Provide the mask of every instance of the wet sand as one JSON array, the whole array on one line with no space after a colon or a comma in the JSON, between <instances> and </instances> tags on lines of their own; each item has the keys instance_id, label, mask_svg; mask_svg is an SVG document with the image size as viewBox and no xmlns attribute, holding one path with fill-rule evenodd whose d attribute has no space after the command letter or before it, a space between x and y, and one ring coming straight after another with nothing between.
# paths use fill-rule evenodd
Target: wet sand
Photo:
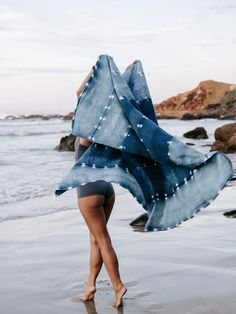
<instances>
[{"instance_id":1,"label":"wet sand","mask_svg":"<svg viewBox=\"0 0 236 314\"><path fill-rule=\"evenodd\" d=\"M172 230L161 232L143 232L130 226L128 222L144 211L126 190L114 185L117 192L116 203L108 224L114 247L119 257L120 271L123 281L128 288L124 301L124 307L116 309L111 306L115 296L104 265L98 278L95 300L83 303L77 298L83 291L88 272L89 254L89 240L87 228L79 211L76 207L76 199L74 190L68 192L59 198L49 197L36 199L22 202L20 206L29 207L33 211L46 204L64 204L75 209L57 212L42 216L7 221L0 223L1 270L0 275L0 306L2 314L35 313L33 314L87 313L91 314L98 313L106 314L113 313L139 314L143 313L194 314L198 313L231 314L235 313L236 303L236 241L235 237L236 225L236 219L226 217L222 214L228 210L236 209L236 186L232 184L223 190L219 197L209 206L192 219Z\"/></svg>"}]
</instances>

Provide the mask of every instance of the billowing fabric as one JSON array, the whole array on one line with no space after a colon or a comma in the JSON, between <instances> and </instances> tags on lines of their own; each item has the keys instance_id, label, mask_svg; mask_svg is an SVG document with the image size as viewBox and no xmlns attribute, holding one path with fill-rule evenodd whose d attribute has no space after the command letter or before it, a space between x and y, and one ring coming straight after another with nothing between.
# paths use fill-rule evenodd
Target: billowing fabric
<instances>
[{"instance_id":1,"label":"billowing fabric","mask_svg":"<svg viewBox=\"0 0 236 314\"><path fill-rule=\"evenodd\" d=\"M191 218L198 212L210 204L233 176L233 170L232 163L226 155L220 152L212 152L208 154L204 154L190 147L161 128L157 121L142 65L139 60L122 74L117 67L111 56L105 55L100 55L96 63L95 70L79 98L72 122L72 134L88 139L93 142L82 157L75 164L59 185L55 192L57 196L72 188L77 187L91 181L102 180L118 183L129 191L144 208L148 216L144 231L156 231L165 230L176 227L182 222Z\"/></svg>"}]
</instances>

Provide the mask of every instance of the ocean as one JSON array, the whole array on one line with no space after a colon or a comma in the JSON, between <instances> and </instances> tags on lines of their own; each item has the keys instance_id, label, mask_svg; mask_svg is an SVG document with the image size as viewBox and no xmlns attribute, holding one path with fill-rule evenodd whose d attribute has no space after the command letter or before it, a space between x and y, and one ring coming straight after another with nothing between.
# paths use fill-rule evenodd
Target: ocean
<instances>
[{"instance_id":1,"label":"ocean","mask_svg":"<svg viewBox=\"0 0 236 314\"><path fill-rule=\"evenodd\" d=\"M55 120L10 120L0 119L0 218L0 222L11 219L18 219L42 215L58 211L74 209L74 203L68 204L63 204L62 197L56 198L54 194L57 184L66 174L73 165L74 161L74 152L63 152L55 150L56 145L59 144L61 137L69 134L71 127L71 121ZM193 147L205 153L209 152L210 145L214 140L214 132L216 128L223 125L234 121L226 120L207 119L186 121L175 119L161 119L158 123L164 130L180 139L185 143L190 142L195 144ZM203 126L207 131L209 138L204 140L197 140L187 139L183 137L183 133L198 126ZM115 184L117 193L124 193L124 189ZM42 201L50 195L50 203ZM75 197L75 190L66 192L66 194L73 192L73 197ZM231 153L231 157L234 159L235 155ZM30 203L27 200L35 200Z\"/></svg>"}]
</instances>

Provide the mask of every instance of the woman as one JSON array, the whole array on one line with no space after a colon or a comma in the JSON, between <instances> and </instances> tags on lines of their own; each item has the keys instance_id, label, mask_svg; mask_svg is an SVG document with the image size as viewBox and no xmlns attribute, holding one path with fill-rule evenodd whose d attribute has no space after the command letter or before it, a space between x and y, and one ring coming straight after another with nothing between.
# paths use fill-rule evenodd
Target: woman
<instances>
[{"instance_id":1,"label":"woman","mask_svg":"<svg viewBox=\"0 0 236 314\"><path fill-rule=\"evenodd\" d=\"M113 286L115 293L115 301L112 305L115 307L120 307L123 303L123 297L127 290L127 289L122 282L119 272L119 265L116 253L112 245L111 239L106 226L114 205L115 195L112 183L99 180L94 182L90 182L77 188L78 206L90 232L90 271L86 285L86 290L84 294L80 296L81 301L92 300L96 291L96 279L104 262L107 271ZM92 143L86 139L77 137L75 142L76 160L80 158L89 146ZM77 96L79 97L91 75L93 74L94 66L88 74L77 91ZM135 61L125 69L128 69Z\"/></svg>"}]
</instances>

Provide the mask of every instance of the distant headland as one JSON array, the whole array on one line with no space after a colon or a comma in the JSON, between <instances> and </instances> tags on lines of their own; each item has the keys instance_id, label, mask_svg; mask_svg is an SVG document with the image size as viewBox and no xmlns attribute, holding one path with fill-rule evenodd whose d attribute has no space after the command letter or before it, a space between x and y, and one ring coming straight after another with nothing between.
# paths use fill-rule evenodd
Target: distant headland
<instances>
[{"instance_id":1,"label":"distant headland","mask_svg":"<svg viewBox=\"0 0 236 314\"><path fill-rule=\"evenodd\" d=\"M211 80L207 80L199 83L197 87L189 91L187 91L171 97L165 100L160 103L154 104L154 107L157 119L178 119L187 120L208 118L223 119L236 119L236 84L227 83ZM10 115L6 115L2 118L11 120L18 119L35 119L48 120L53 119L72 120L73 116L73 112L64 115L62 114L46 114Z\"/></svg>"}]
</instances>

